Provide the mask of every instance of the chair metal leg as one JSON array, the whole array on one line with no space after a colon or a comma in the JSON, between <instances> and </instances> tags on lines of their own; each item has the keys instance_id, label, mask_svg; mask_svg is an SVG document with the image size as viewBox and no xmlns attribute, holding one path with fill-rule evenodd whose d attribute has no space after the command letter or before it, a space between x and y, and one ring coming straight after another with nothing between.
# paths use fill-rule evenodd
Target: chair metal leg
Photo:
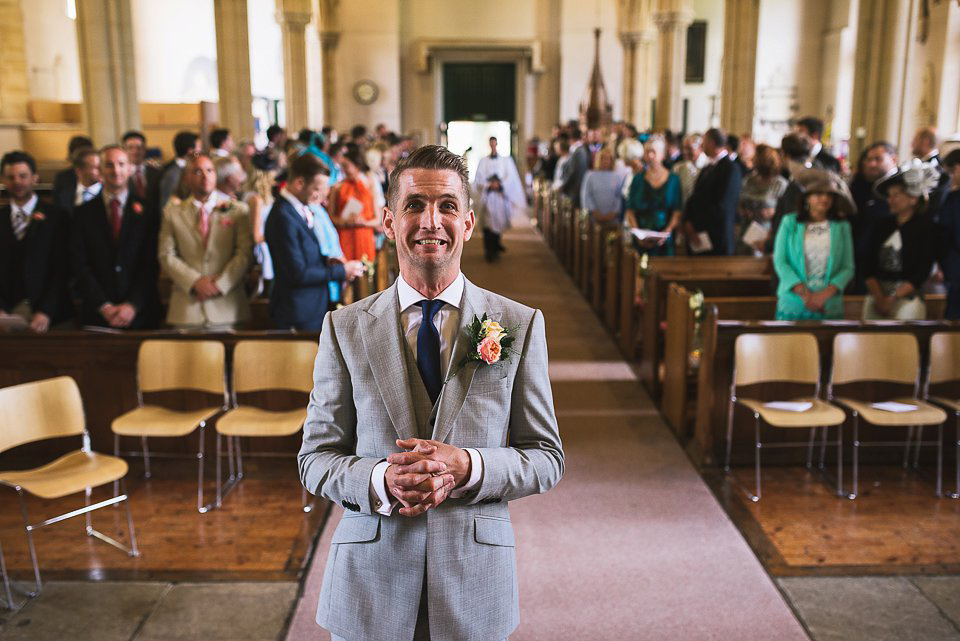
<instances>
[{"instance_id":1,"label":"chair metal leg","mask_svg":"<svg viewBox=\"0 0 960 641\"><path fill-rule=\"evenodd\" d=\"M843 497L843 450L842 446L843 434L843 423L837 425L837 497ZM829 428L825 427L823 429L826 434Z\"/></svg>"},{"instance_id":2,"label":"chair metal leg","mask_svg":"<svg viewBox=\"0 0 960 641\"><path fill-rule=\"evenodd\" d=\"M909 461L910 451L915 430L915 426L910 426L908 429L904 449L903 468L906 469L909 467Z\"/></svg>"},{"instance_id":3,"label":"chair metal leg","mask_svg":"<svg viewBox=\"0 0 960 641\"><path fill-rule=\"evenodd\" d=\"M145 468L144 476L146 479L150 479L152 475L150 461L148 445L147 438L144 434L141 438L144 461L144 470Z\"/></svg>"},{"instance_id":4,"label":"chair metal leg","mask_svg":"<svg viewBox=\"0 0 960 641\"><path fill-rule=\"evenodd\" d=\"M751 501L756 502L760 500L762 494L761 489L761 451L762 445L760 439L760 418L758 413L754 413L755 423L755 481L756 493L750 497Z\"/></svg>"},{"instance_id":5,"label":"chair metal leg","mask_svg":"<svg viewBox=\"0 0 960 641\"><path fill-rule=\"evenodd\" d=\"M127 550L129 555L135 557L139 557L140 555L136 539L134 524L130 504L130 500L126 490L126 482L124 478L121 482L121 485L123 492L127 497L124 503L125 503L129 537L130 541L130 548Z\"/></svg>"},{"instance_id":6,"label":"chair metal leg","mask_svg":"<svg viewBox=\"0 0 960 641\"><path fill-rule=\"evenodd\" d=\"M13 610L15 608L11 588L3 554L2 545L0 545L0 576L2 576L5 594L6 605L7 609Z\"/></svg>"},{"instance_id":7,"label":"chair metal leg","mask_svg":"<svg viewBox=\"0 0 960 641\"><path fill-rule=\"evenodd\" d=\"M236 435L235 440L235 450L237 461L237 479L238 481L244 477L243 466L241 446L240 437Z\"/></svg>"},{"instance_id":8,"label":"chair metal leg","mask_svg":"<svg viewBox=\"0 0 960 641\"><path fill-rule=\"evenodd\" d=\"M93 530L92 523L92 517L91 512L87 511L85 515L85 526L86 524L85 533L89 536ZM85 507L89 509L91 502L92 487L85 487Z\"/></svg>"},{"instance_id":9,"label":"chair metal leg","mask_svg":"<svg viewBox=\"0 0 960 641\"><path fill-rule=\"evenodd\" d=\"M960 411L956 411L955 441L955 447L956 451L955 464L956 469L955 490L951 495L951 498L960 498Z\"/></svg>"},{"instance_id":10,"label":"chair metal leg","mask_svg":"<svg viewBox=\"0 0 960 641\"><path fill-rule=\"evenodd\" d=\"M33 527L30 525L28 515L24 494L22 488L17 485L16 490L18 494L21 508L22 517L35 579L35 590L27 594L32 598L40 594L42 585L37 557L32 534Z\"/></svg>"},{"instance_id":11,"label":"chair metal leg","mask_svg":"<svg viewBox=\"0 0 960 641\"><path fill-rule=\"evenodd\" d=\"M806 469L812 469L812 462L813 452L815 441L816 435L819 428L815 427L811 427L807 451Z\"/></svg>"},{"instance_id":12,"label":"chair metal leg","mask_svg":"<svg viewBox=\"0 0 960 641\"><path fill-rule=\"evenodd\" d=\"M943 437L943 424L938 425L937 450L937 468L936 472L937 476L936 481L936 490L935 494L938 498L942 496L942 468L943 464L942 460L943 456L943 449L942 445Z\"/></svg>"},{"instance_id":13,"label":"chair metal leg","mask_svg":"<svg viewBox=\"0 0 960 641\"><path fill-rule=\"evenodd\" d=\"M856 499L858 495L858 459L860 442L858 433L859 417L857 412L853 412L853 449L852 458L853 472L853 490L851 494L847 494L849 499Z\"/></svg>"},{"instance_id":14,"label":"chair metal leg","mask_svg":"<svg viewBox=\"0 0 960 641\"><path fill-rule=\"evenodd\" d=\"M732 442L733 419L734 407L732 399L729 404L728 413L728 421L726 437L726 448L724 470L726 473L730 473L730 465Z\"/></svg>"},{"instance_id":15,"label":"chair metal leg","mask_svg":"<svg viewBox=\"0 0 960 641\"><path fill-rule=\"evenodd\" d=\"M216 439L216 507L219 508L222 506L222 498L223 500L222 487L221 470L222 438L221 434L217 430ZM229 448L229 436L228 438L228 450Z\"/></svg>"},{"instance_id":16,"label":"chair metal leg","mask_svg":"<svg viewBox=\"0 0 960 641\"><path fill-rule=\"evenodd\" d=\"M209 510L209 506L205 505L203 501L204 459L204 442L205 422L200 422L198 432L199 436L197 457L198 463L198 489L197 502L198 512L202 514Z\"/></svg>"},{"instance_id":17,"label":"chair metal leg","mask_svg":"<svg viewBox=\"0 0 960 641\"><path fill-rule=\"evenodd\" d=\"M118 434L114 433L114 456L118 458L120 457L119 438ZM119 480L113 483L113 491L115 496L119 494L120 490Z\"/></svg>"},{"instance_id":18,"label":"chair metal leg","mask_svg":"<svg viewBox=\"0 0 960 641\"><path fill-rule=\"evenodd\" d=\"M828 435L828 431L825 427L821 432L820 457L818 467L820 470L824 470L825 466L825 455Z\"/></svg>"},{"instance_id":19,"label":"chair metal leg","mask_svg":"<svg viewBox=\"0 0 960 641\"><path fill-rule=\"evenodd\" d=\"M234 457L233 437L226 437L227 449L227 453L229 476L231 480L235 478L236 474L236 469Z\"/></svg>"}]
</instances>

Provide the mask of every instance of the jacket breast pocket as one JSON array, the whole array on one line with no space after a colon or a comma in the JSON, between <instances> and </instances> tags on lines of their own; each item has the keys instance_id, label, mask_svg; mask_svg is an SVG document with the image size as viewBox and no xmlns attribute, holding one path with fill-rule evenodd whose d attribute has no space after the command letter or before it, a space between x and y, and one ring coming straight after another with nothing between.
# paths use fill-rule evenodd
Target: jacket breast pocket
<instances>
[{"instance_id":1,"label":"jacket breast pocket","mask_svg":"<svg viewBox=\"0 0 960 641\"><path fill-rule=\"evenodd\" d=\"M509 376L509 371L506 367L490 366L485 366L491 368L491 371L482 371L475 374L468 391L468 395L480 395L502 393L505 391L509 391L512 385L512 380Z\"/></svg>"},{"instance_id":2,"label":"jacket breast pocket","mask_svg":"<svg viewBox=\"0 0 960 641\"><path fill-rule=\"evenodd\" d=\"M512 524L510 520L479 516L475 516L475 539L477 543L506 547L515 547L515 542Z\"/></svg>"},{"instance_id":3,"label":"jacket breast pocket","mask_svg":"<svg viewBox=\"0 0 960 641\"><path fill-rule=\"evenodd\" d=\"M380 526L380 516L370 515L358 515L356 516L344 516L337 528L332 539L332 544L355 543L371 542L378 538Z\"/></svg>"}]
</instances>

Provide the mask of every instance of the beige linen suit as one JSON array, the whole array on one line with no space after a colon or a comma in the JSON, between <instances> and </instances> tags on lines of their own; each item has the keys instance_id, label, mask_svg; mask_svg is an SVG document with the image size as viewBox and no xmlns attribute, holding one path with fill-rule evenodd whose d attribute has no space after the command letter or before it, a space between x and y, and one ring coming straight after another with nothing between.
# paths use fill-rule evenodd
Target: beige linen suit
<instances>
[{"instance_id":1,"label":"beige linen suit","mask_svg":"<svg viewBox=\"0 0 960 641\"><path fill-rule=\"evenodd\" d=\"M192 198L179 202L170 202L164 207L158 245L158 259L163 270L174 281L166 321L172 325L209 327L231 325L247 320L250 314L249 306L243 283L252 259L253 239L248 207L242 203L224 197L220 198L209 218L209 234L206 246L198 230L199 211ZM215 283L223 295L200 302L190 289L200 276L217 276Z\"/></svg>"},{"instance_id":2,"label":"beige linen suit","mask_svg":"<svg viewBox=\"0 0 960 641\"><path fill-rule=\"evenodd\" d=\"M465 282L458 331L443 392L432 408L401 328L396 286L325 316L298 465L306 489L348 508L333 537L317 613L317 623L347 640L394 641L413 639L421 595L425 591L431 641L487 641L504 639L519 623L514 535L506 502L553 488L563 473L563 456L547 369L547 354L542 313ZM370 503L371 470L390 453L400 451L394 440L414 437L431 438L460 447L477 448L484 463L480 485L462 498L452 498L416 517L378 515ZM466 324L485 313L515 333L514 354L508 362L490 365L474 361L456 370L467 349Z\"/></svg>"}]
</instances>

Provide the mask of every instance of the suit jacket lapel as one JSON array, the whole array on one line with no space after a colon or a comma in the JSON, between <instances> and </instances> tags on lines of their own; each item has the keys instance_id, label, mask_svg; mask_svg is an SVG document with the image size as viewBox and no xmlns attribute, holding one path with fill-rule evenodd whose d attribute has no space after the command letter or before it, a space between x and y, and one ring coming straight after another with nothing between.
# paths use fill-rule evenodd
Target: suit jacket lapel
<instances>
[{"instance_id":1,"label":"suit jacket lapel","mask_svg":"<svg viewBox=\"0 0 960 641\"><path fill-rule=\"evenodd\" d=\"M404 338L400 322L398 297L395 284L382 293L361 316L363 342L369 364L389 417L400 438L405 439L419 437L410 389L410 374L406 365Z\"/></svg>"},{"instance_id":2,"label":"suit jacket lapel","mask_svg":"<svg viewBox=\"0 0 960 641\"><path fill-rule=\"evenodd\" d=\"M477 369L477 362L471 362L459 367L466 355L469 341L466 335L466 329L475 316L481 316L486 310L482 309L483 299L481 292L464 277L464 291L459 324L443 389L439 403L437 419L435 423L432 439L442 442L449 433L461 410L474 375Z\"/></svg>"}]
</instances>

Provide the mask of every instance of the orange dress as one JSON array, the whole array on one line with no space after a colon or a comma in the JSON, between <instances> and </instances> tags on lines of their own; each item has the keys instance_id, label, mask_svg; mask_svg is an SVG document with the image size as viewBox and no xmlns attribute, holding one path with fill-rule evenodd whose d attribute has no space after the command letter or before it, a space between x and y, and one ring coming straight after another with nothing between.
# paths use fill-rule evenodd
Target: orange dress
<instances>
[{"instance_id":1,"label":"orange dress","mask_svg":"<svg viewBox=\"0 0 960 641\"><path fill-rule=\"evenodd\" d=\"M333 208L340 243L345 260L361 260L365 256L367 260L373 261L376 253L374 228L342 224L341 213L351 197L357 200L363 205L362 219L368 221L375 219L372 194L365 184L359 180L354 181L345 179L336 185L336 201Z\"/></svg>"}]
</instances>

